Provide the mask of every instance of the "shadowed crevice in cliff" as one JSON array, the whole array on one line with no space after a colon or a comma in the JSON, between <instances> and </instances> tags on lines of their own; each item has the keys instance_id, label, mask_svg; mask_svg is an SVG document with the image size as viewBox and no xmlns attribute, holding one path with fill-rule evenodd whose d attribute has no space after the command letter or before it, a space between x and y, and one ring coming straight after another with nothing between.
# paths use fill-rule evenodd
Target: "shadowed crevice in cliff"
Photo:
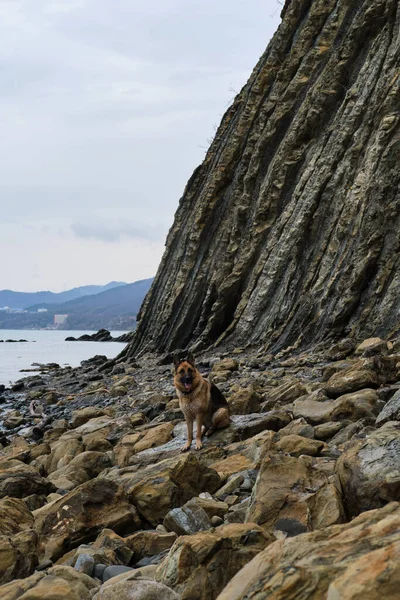
<instances>
[{"instance_id":1,"label":"shadowed crevice in cliff","mask_svg":"<svg viewBox=\"0 0 400 600\"><path fill-rule=\"evenodd\" d=\"M399 120L400 79L398 71L400 10L396 0L302 0L285 3L281 25L242 91L227 111L202 165L192 175L182 196L155 281L143 305L135 338L123 356L132 356L148 351L160 352L186 346L202 348L218 343L233 345L261 344L274 350L290 345L312 344L330 336L390 335L398 330L400 200L398 163L400 155Z\"/></svg>"}]
</instances>

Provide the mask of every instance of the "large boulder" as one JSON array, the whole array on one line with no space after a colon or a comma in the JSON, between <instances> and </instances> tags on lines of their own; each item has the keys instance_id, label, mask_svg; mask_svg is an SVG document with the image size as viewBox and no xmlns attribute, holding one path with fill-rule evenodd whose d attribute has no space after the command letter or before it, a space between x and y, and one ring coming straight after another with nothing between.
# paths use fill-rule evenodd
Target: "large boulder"
<instances>
[{"instance_id":1,"label":"large boulder","mask_svg":"<svg viewBox=\"0 0 400 600\"><path fill-rule=\"evenodd\" d=\"M214 532L202 532L194 535L181 537L175 542L166 558L157 570L157 580L168 586L178 593L181 600L214 600L232 576L256 555L273 541L273 536L267 533L260 527L252 522L245 524L230 524L216 528Z\"/></svg>"},{"instance_id":2,"label":"large boulder","mask_svg":"<svg viewBox=\"0 0 400 600\"><path fill-rule=\"evenodd\" d=\"M71 549L84 542L91 541L104 528L111 528L117 533L121 532L126 533L138 529L140 524L135 508L129 503L125 493L122 488L112 481L96 479L81 485L40 512L35 522L35 528L40 538L39 548L42 556L47 559L55 560Z\"/></svg>"},{"instance_id":3,"label":"large boulder","mask_svg":"<svg viewBox=\"0 0 400 600\"><path fill-rule=\"evenodd\" d=\"M342 486L345 505L348 516L352 517L363 511L380 507L390 501L399 499L400 495L400 425L396 423L388 423L381 428L369 434L367 438L352 442L339 459L337 463L337 472Z\"/></svg>"},{"instance_id":4,"label":"large boulder","mask_svg":"<svg viewBox=\"0 0 400 600\"><path fill-rule=\"evenodd\" d=\"M11 536L0 535L0 584L5 583L19 577L26 577L32 573L34 569L38 564L38 554L37 549L38 541L38 537L35 531L28 529ZM3 598L0 587L0 598Z\"/></svg>"},{"instance_id":5,"label":"large boulder","mask_svg":"<svg viewBox=\"0 0 400 600\"><path fill-rule=\"evenodd\" d=\"M246 517L246 521L256 523L271 531L280 531L290 536L344 521L344 515L337 481L334 476L327 477L324 471L325 463L321 463L321 468L308 457L304 460L281 454L272 454L265 457L263 461L251 496L251 500Z\"/></svg>"},{"instance_id":6,"label":"large boulder","mask_svg":"<svg viewBox=\"0 0 400 600\"><path fill-rule=\"evenodd\" d=\"M0 462L0 498L7 496L18 498L22 498L34 494L48 494L56 489L53 484L42 477L34 468L14 459L8 460L5 459Z\"/></svg>"},{"instance_id":7,"label":"large boulder","mask_svg":"<svg viewBox=\"0 0 400 600\"><path fill-rule=\"evenodd\" d=\"M393 396L386 404L379 414L376 420L376 425L380 426L389 421L400 421L400 389Z\"/></svg>"},{"instance_id":8,"label":"large boulder","mask_svg":"<svg viewBox=\"0 0 400 600\"><path fill-rule=\"evenodd\" d=\"M138 470L136 466L128 467L121 469L111 469L104 477L115 481L124 487L130 501L135 506L142 517L153 526L161 524L167 513L173 508L179 507L192 498L202 492L215 492L221 485L221 480L216 471L206 466L196 455L190 453L184 456L178 456Z\"/></svg>"},{"instance_id":9,"label":"large boulder","mask_svg":"<svg viewBox=\"0 0 400 600\"><path fill-rule=\"evenodd\" d=\"M325 391L329 397L334 398L349 393L361 390L365 388L376 388L379 386L379 382L377 374L370 366L362 361L359 361L347 369L334 374L330 378L325 385Z\"/></svg>"},{"instance_id":10,"label":"large boulder","mask_svg":"<svg viewBox=\"0 0 400 600\"><path fill-rule=\"evenodd\" d=\"M28 509L24 501L22 499L6 497L0 500L0 535L13 535L27 529L31 529L34 522L34 518L32 514Z\"/></svg>"},{"instance_id":11,"label":"large boulder","mask_svg":"<svg viewBox=\"0 0 400 600\"><path fill-rule=\"evenodd\" d=\"M157 582L148 580L138 579L119 582L114 584L112 583L102 586L98 592L93 596L93 600L180 600L179 596L167 586Z\"/></svg>"},{"instance_id":12,"label":"large boulder","mask_svg":"<svg viewBox=\"0 0 400 600\"><path fill-rule=\"evenodd\" d=\"M112 466L111 460L107 454L99 452L87 451L79 454L70 461L67 466L59 468L58 470L52 472L48 478L56 487L66 490L71 490L79 485L96 477L105 469Z\"/></svg>"},{"instance_id":13,"label":"large boulder","mask_svg":"<svg viewBox=\"0 0 400 600\"><path fill-rule=\"evenodd\" d=\"M0 587L0 596L2 600L44 600L91 600L90 590L94 590L98 586L91 577L77 571L70 567L62 566L56 566L49 569L45 572L36 573L24 579L18 579Z\"/></svg>"},{"instance_id":14,"label":"large boulder","mask_svg":"<svg viewBox=\"0 0 400 600\"><path fill-rule=\"evenodd\" d=\"M345 419L349 419L355 421L365 417L375 417L379 412L381 404L379 397L376 391L371 389L363 389L356 392L342 395L334 400L316 401L308 398L295 401L293 411L295 418L303 418L310 423L314 425L324 423L331 421L341 421Z\"/></svg>"},{"instance_id":15,"label":"large boulder","mask_svg":"<svg viewBox=\"0 0 400 600\"><path fill-rule=\"evenodd\" d=\"M296 539L283 539L276 541L259 554L240 571L228 584L216 600L284 600L288 599L317 600L364 600L396 600L399 596L400 574L399 566L400 556L400 508L398 503L391 503L382 509L364 513L349 523L331 526L321 531L306 534Z\"/></svg>"}]
</instances>

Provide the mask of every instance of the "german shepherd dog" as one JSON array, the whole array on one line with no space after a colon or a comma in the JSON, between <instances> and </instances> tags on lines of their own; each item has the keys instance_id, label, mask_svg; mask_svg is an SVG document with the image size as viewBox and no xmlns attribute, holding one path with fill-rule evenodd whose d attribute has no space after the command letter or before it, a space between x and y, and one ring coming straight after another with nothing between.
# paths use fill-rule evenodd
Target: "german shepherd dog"
<instances>
[{"instance_id":1,"label":"german shepherd dog","mask_svg":"<svg viewBox=\"0 0 400 600\"><path fill-rule=\"evenodd\" d=\"M228 426L230 422L229 407L227 400L218 388L201 376L195 365L193 356L190 351L184 359L179 355L174 355L174 383L177 393L181 410L184 414L187 426L187 443L182 447L181 452L189 451L193 438L193 425L195 419L197 424L196 443L196 450L202 449L202 435L211 435L214 431Z\"/></svg>"}]
</instances>

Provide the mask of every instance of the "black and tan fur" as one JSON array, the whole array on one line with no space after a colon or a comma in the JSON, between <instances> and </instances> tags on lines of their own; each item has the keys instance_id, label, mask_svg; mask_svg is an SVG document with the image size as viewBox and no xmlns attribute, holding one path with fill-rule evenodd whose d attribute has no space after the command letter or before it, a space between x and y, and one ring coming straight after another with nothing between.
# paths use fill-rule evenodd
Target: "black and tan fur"
<instances>
[{"instance_id":1,"label":"black and tan fur","mask_svg":"<svg viewBox=\"0 0 400 600\"><path fill-rule=\"evenodd\" d=\"M193 425L195 420L197 425L196 442L196 449L202 449L202 435L211 435L214 431L228 426L230 422L229 406L224 396L218 388L203 377L197 369L191 352L184 358L174 355L174 382L178 397L180 407L185 416L188 438L186 443L182 448L182 452L190 449L193 438Z\"/></svg>"}]
</instances>

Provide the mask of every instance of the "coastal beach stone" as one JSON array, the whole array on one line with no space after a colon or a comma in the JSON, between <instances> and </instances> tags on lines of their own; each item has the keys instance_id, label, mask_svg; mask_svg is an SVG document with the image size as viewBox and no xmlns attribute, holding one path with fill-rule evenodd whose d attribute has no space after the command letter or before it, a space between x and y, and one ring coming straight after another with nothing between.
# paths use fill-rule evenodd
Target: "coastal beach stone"
<instances>
[{"instance_id":1,"label":"coastal beach stone","mask_svg":"<svg viewBox=\"0 0 400 600\"><path fill-rule=\"evenodd\" d=\"M140 524L135 508L129 503L123 490L114 482L105 480L95 479L81 485L57 501L39 515L35 522L35 527L40 539L39 550L42 558L55 560L67 551L87 540L93 539L105 526L117 532L122 531L126 533L139 528Z\"/></svg>"},{"instance_id":2,"label":"coastal beach stone","mask_svg":"<svg viewBox=\"0 0 400 600\"><path fill-rule=\"evenodd\" d=\"M210 529L212 526L210 519L206 512L198 505L194 502L189 501L186 504L179 508L175 508L168 512L163 521L164 527L169 531L175 532L178 535L190 535L202 531Z\"/></svg>"},{"instance_id":3,"label":"coastal beach stone","mask_svg":"<svg viewBox=\"0 0 400 600\"><path fill-rule=\"evenodd\" d=\"M93 596L93 600L176 600L180 600L179 596L166 586L156 582L148 580L129 580L117 583L107 582L107 585L102 586L98 592Z\"/></svg>"},{"instance_id":4,"label":"coastal beach stone","mask_svg":"<svg viewBox=\"0 0 400 600\"><path fill-rule=\"evenodd\" d=\"M240 389L228 398L230 413L235 415L242 414L247 414L259 412L260 408L260 395L255 390L253 386L248 386L250 387Z\"/></svg>"},{"instance_id":5,"label":"coastal beach stone","mask_svg":"<svg viewBox=\"0 0 400 600\"><path fill-rule=\"evenodd\" d=\"M334 400L328 400L321 402L308 399L299 399L294 402L293 411L295 418L302 417L311 424L316 425L336 420L341 421L348 419L355 421L365 417L375 417L379 412L381 404L379 397L376 391L371 389L363 389L356 392L345 394Z\"/></svg>"},{"instance_id":6,"label":"coastal beach stone","mask_svg":"<svg viewBox=\"0 0 400 600\"><path fill-rule=\"evenodd\" d=\"M318 523L322 528L341 521L343 513L339 494L334 495L335 510L325 511L324 504L315 500L314 496L318 493L322 494L322 490L325 486L332 485L334 481L330 482L323 470L315 468L310 457L305 457L307 460L279 454L264 457L252 494L249 507L246 515L246 522L254 522L271 531L275 530L282 531L289 535L305 532L312 529L314 523ZM326 519L317 514L322 505Z\"/></svg>"},{"instance_id":7,"label":"coastal beach stone","mask_svg":"<svg viewBox=\"0 0 400 600\"><path fill-rule=\"evenodd\" d=\"M377 417L376 421L376 425L380 426L384 424L389 421L400 421L400 391L399 389L386 404L381 411Z\"/></svg>"},{"instance_id":8,"label":"coastal beach stone","mask_svg":"<svg viewBox=\"0 0 400 600\"><path fill-rule=\"evenodd\" d=\"M216 600L239 600L272 598L279 600L298 597L299 589L304 591L303 598L310 598L352 600L364 598L371 600L389 599L394 600L398 597L399 576L398 561L400 554L400 509L398 503L392 503L381 509L365 512L348 523L332 526L320 531L304 534L301 538L277 540L260 553L240 571L231 580Z\"/></svg>"},{"instance_id":9,"label":"coastal beach stone","mask_svg":"<svg viewBox=\"0 0 400 600\"><path fill-rule=\"evenodd\" d=\"M183 536L177 539L163 563L158 567L156 579L176 591L182 600L210 600L216 597L233 575L263 549L273 541L273 536L267 533L260 527L252 522L245 524L231 524L220 526L213 532L202 532L189 536Z\"/></svg>"},{"instance_id":10,"label":"coastal beach stone","mask_svg":"<svg viewBox=\"0 0 400 600\"><path fill-rule=\"evenodd\" d=\"M98 584L96 584L92 578L82 573L79 573L70 567L60 566L56 566L49 569L45 572L36 573L24 579L18 579L0 587L0 597L4 600L40 600L91 600L90 590L98 589Z\"/></svg>"},{"instance_id":11,"label":"coastal beach stone","mask_svg":"<svg viewBox=\"0 0 400 600\"><path fill-rule=\"evenodd\" d=\"M367 388L377 388L379 384L377 375L373 370L366 368L362 362L360 362L345 370L334 374L330 378L326 383L324 388L328 396L332 398L336 398L345 394L358 391Z\"/></svg>"},{"instance_id":12,"label":"coastal beach stone","mask_svg":"<svg viewBox=\"0 0 400 600\"><path fill-rule=\"evenodd\" d=\"M311 456L318 456L326 446L324 442L307 438L297 435L284 435L276 444L277 449L297 457L304 454Z\"/></svg>"},{"instance_id":13,"label":"coastal beach stone","mask_svg":"<svg viewBox=\"0 0 400 600\"><path fill-rule=\"evenodd\" d=\"M0 498L7 496L15 498L21 498L33 494L47 494L55 490L53 484L44 478L32 467L14 459L9 460L4 459L0 461Z\"/></svg>"},{"instance_id":14,"label":"coastal beach stone","mask_svg":"<svg viewBox=\"0 0 400 600\"><path fill-rule=\"evenodd\" d=\"M337 471L343 491L344 503L348 514L351 518L363 511L378 508L391 501L398 499L400 487L400 423L388 423L363 439L354 441L345 451L337 461Z\"/></svg>"}]
</instances>

